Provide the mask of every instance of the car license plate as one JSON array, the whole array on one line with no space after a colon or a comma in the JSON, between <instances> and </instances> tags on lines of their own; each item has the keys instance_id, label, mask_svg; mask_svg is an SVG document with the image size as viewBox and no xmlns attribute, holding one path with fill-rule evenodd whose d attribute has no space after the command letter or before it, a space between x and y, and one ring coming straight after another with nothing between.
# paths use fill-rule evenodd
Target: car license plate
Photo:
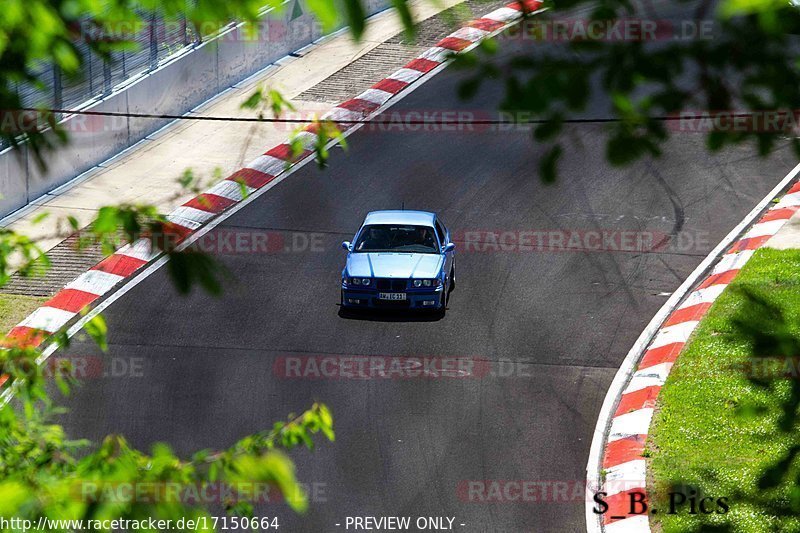
<instances>
[{"instance_id":1,"label":"car license plate","mask_svg":"<svg viewBox=\"0 0 800 533\"><path fill-rule=\"evenodd\" d=\"M382 300L406 300L406 293L379 293L378 297Z\"/></svg>"}]
</instances>

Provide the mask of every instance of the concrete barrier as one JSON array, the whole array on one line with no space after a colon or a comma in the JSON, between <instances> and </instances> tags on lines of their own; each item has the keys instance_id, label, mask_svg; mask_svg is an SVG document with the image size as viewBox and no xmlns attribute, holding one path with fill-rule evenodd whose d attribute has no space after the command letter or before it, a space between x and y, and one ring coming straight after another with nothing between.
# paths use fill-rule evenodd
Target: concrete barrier
<instances>
[{"instance_id":1,"label":"concrete barrier","mask_svg":"<svg viewBox=\"0 0 800 533\"><path fill-rule=\"evenodd\" d=\"M301 0L287 0L281 12L267 11L254 32L241 25L233 26L212 39L186 48L156 69L130 82L107 97L89 106L84 110L132 113L183 114L227 88L243 80L284 56L309 44L323 36L321 28L302 0L300 6L303 14L297 14L295 2ZM0 153L0 219L21 208L137 142L170 122L166 119L82 116L75 115L61 122L70 135L70 144L47 156L47 171L41 172L27 147L9 148ZM388 8L388 0L367 0L364 5L368 16Z\"/></svg>"}]
</instances>

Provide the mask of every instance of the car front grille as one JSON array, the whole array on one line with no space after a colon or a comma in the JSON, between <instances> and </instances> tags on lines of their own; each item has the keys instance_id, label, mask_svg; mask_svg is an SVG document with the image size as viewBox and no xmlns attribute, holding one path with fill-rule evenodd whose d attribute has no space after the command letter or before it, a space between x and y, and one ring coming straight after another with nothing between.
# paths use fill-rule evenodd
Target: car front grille
<instances>
[{"instance_id":1,"label":"car front grille","mask_svg":"<svg viewBox=\"0 0 800 533\"><path fill-rule=\"evenodd\" d=\"M387 291L402 292L407 288L407 284L406 280L402 279L376 279L376 285L377 289L383 291Z\"/></svg>"}]
</instances>

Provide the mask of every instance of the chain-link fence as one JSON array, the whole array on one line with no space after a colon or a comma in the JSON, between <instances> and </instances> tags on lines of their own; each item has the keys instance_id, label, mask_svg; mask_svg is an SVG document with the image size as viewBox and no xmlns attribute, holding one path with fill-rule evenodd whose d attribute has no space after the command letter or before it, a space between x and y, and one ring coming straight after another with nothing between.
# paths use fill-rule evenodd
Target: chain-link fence
<instances>
[{"instance_id":1,"label":"chain-link fence","mask_svg":"<svg viewBox=\"0 0 800 533\"><path fill-rule=\"evenodd\" d=\"M0 149L0 218L17 210L138 142L170 123L169 119L142 118L136 115L147 113L176 115L183 114L276 61L322 37L325 33L305 0L285 0L286 8L265 10L254 26L231 23L222 28L212 22L194 27L178 21L161 22L150 19L133 28L120 27L117 34L110 37L139 43L135 49L115 52L108 62L90 51L88 45L81 45L85 60L79 76L71 78L61 75L49 65L40 66L44 84L35 90L26 86L17 88L26 106L66 109L83 108L100 114L92 117L74 114L58 117L70 143L47 155L47 168L41 168L33 152L23 143L16 149ZM387 8L387 0L362 0L368 16ZM81 40L85 43L96 37L89 35Z\"/></svg>"},{"instance_id":2,"label":"chain-link fence","mask_svg":"<svg viewBox=\"0 0 800 533\"><path fill-rule=\"evenodd\" d=\"M42 84L39 88L29 84L18 84L17 90L24 107L42 107L50 109L75 109L111 94L115 88L140 75L154 70L167 59L182 51L201 42L200 33L184 20L163 20L152 15L137 22L121 22L118 28L110 28L100 31L92 27L89 21L81 26L79 39L76 44L82 59L82 69L76 76L65 76L55 65L42 63L37 73ZM88 42L104 39L129 42L131 50L114 52L108 60L91 51ZM7 146L6 141L0 139L0 151Z\"/></svg>"}]
</instances>

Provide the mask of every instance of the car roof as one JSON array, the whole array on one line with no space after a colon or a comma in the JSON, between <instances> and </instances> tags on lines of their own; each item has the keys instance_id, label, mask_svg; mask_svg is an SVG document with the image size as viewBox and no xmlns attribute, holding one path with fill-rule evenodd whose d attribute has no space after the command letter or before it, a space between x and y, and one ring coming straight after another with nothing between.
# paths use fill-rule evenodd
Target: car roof
<instances>
[{"instance_id":1,"label":"car roof","mask_svg":"<svg viewBox=\"0 0 800 533\"><path fill-rule=\"evenodd\" d=\"M436 215L432 212L409 210L385 210L381 211L375 211L368 213L363 224L399 224L418 225L433 226Z\"/></svg>"}]
</instances>

